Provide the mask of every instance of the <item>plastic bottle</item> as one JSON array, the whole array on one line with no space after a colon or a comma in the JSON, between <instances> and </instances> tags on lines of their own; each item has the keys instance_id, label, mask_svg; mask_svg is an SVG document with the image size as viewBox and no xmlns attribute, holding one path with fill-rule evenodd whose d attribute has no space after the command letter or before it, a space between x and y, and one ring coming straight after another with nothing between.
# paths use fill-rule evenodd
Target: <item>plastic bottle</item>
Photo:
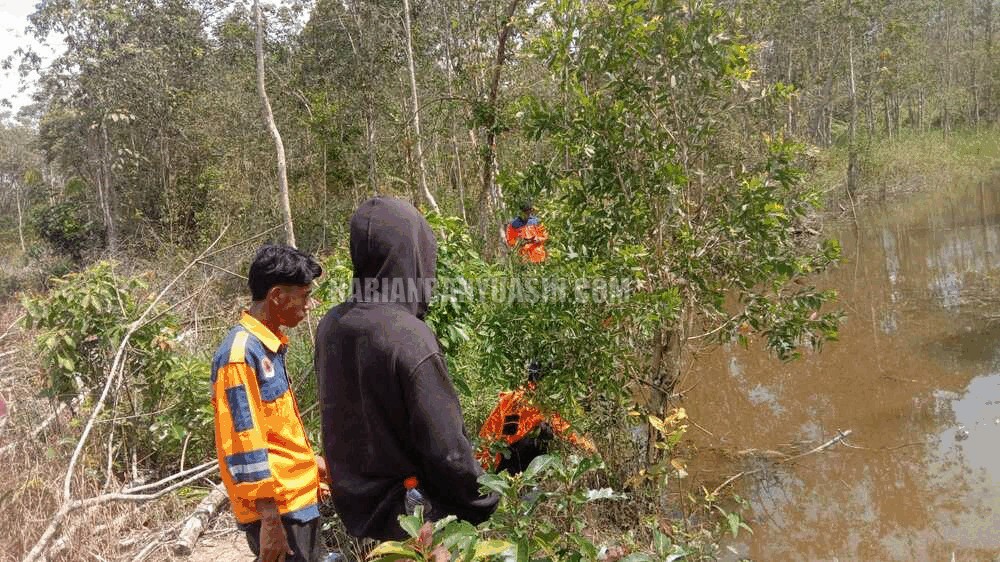
<instances>
[{"instance_id":1,"label":"plastic bottle","mask_svg":"<svg viewBox=\"0 0 1000 562\"><path fill-rule=\"evenodd\" d=\"M424 494L418 489L419 482L416 477L411 476L404 480L404 488L406 489L405 500L405 510L408 515L414 515L416 511L417 506L423 506L423 513L425 518L431 510L431 504Z\"/></svg>"}]
</instances>

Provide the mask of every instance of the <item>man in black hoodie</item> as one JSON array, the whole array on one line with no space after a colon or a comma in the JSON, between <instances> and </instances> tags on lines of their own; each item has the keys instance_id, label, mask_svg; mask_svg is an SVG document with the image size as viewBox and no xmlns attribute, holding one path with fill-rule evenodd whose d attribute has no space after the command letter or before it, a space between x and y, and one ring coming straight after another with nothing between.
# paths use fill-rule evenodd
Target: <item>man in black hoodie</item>
<instances>
[{"instance_id":1,"label":"man in black hoodie","mask_svg":"<svg viewBox=\"0 0 1000 562\"><path fill-rule=\"evenodd\" d=\"M460 405L437 340L422 318L426 314L436 273L436 240L428 223L412 205L397 199L376 197L361 204L350 222L350 249L354 272L352 297L326 314L318 327L315 358L322 412L323 447L329 470L335 507L351 535L381 540L405 538L397 517L404 513L404 480L415 477L431 508L428 517L435 520L451 514L475 524L487 520L498 504L496 495L480 495L477 479L482 473L465 432Z\"/></svg>"}]
</instances>

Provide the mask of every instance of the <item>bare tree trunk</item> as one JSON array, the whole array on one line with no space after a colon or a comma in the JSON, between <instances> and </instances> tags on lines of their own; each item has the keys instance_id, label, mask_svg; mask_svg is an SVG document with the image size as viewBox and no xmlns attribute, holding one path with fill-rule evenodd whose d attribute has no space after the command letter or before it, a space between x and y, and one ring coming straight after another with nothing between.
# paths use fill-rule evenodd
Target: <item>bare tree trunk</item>
<instances>
[{"instance_id":1,"label":"bare tree trunk","mask_svg":"<svg viewBox=\"0 0 1000 562\"><path fill-rule=\"evenodd\" d=\"M976 47L976 36L975 31L976 27L970 23L967 28L967 36L969 43L968 47L969 59L969 90L972 101L972 105L969 109L969 116L974 128L978 129L980 117L980 88L978 82L978 74L979 58ZM973 0L970 5L971 15L971 20L976 22L976 0Z\"/></svg>"},{"instance_id":2,"label":"bare tree trunk","mask_svg":"<svg viewBox=\"0 0 1000 562\"><path fill-rule=\"evenodd\" d=\"M463 221L468 222L466 211L465 195L464 190L464 178L461 157L457 135L455 128L455 121L454 117L449 120L449 129L454 157L454 166L455 182L459 197L459 202L461 214ZM445 45L445 56L447 60L446 74L448 91L449 97L454 98L454 71L451 48L453 41L452 32L447 10L444 10L444 22L447 33Z\"/></svg>"},{"instance_id":3,"label":"bare tree trunk","mask_svg":"<svg viewBox=\"0 0 1000 562\"><path fill-rule=\"evenodd\" d=\"M786 108L787 114L787 120L786 125L787 133L790 137L794 135L794 107L793 102L794 96L789 95L787 98L787 104ZM792 57L791 52L787 52L788 59L787 63L786 82L788 84L792 84Z\"/></svg>"},{"instance_id":4,"label":"bare tree trunk","mask_svg":"<svg viewBox=\"0 0 1000 562\"><path fill-rule=\"evenodd\" d=\"M415 74L414 58L412 44L412 35L409 0L403 0L404 21L411 94L412 99L413 121L416 149L416 159L420 174L420 183L422 194L431 208L436 212L440 212L439 207L427 184L427 175L422 146L420 126L420 111Z\"/></svg>"},{"instance_id":5,"label":"bare tree trunk","mask_svg":"<svg viewBox=\"0 0 1000 562\"><path fill-rule=\"evenodd\" d=\"M926 119L925 118L925 111L926 99L924 91L921 85L919 92L918 102L917 119L917 123L918 129L922 132L924 131Z\"/></svg>"},{"instance_id":6,"label":"bare tree trunk","mask_svg":"<svg viewBox=\"0 0 1000 562\"><path fill-rule=\"evenodd\" d=\"M986 82L986 90L984 100L984 111L987 121L991 123L994 119L993 110L993 103L994 81L996 74L994 67L996 63L993 54L993 6L994 0L986 0L985 5L984 17L985 33L985 55L983 59L987 61Z\"/></svg>"},{"instance_id":7,"label":"bare tree trunk","mask_svg":"<svg viewBox=\"0 0 1000 562\"><path fill-rule=\"evenodd\" d=\"M109 252L113 254L117 253L118 245L118 234L113 212L113 192L109 160L110 156L110 145L105 122L102 118L101 127L101 157L100 161L103 190L99 187L99 195L106 232L106 242Z\"/></svg>"},{"instance_id":8,"label":"bare tree trunk","mask_svg":"<svg viewBox=\"0 0 1000 562\"><path fill-rule=\"evenodd\" d=\"M371 195L376 196L380 193L377 181L377 156L375 144L376 131L375 102L374 92L372 88L366 88L364 96L365 128L368 185ZM363 58L349 28L338 16L338 20L347 36L355 58L370 66L373 65L370 49L364 47L363 42L364 54ZM364 40L364 28L354 2L344 2L344 9L349 10L359 34L361 36L359 43Z\"/></svg>"},{"instance_id":9,"label":"bare tree trunk","mask_svg":"<svg viewBox=\"0 0 1000 562\"><path fill-rule=\"evenodd\" d=\"M172 548L174 555L187 556L192 553L198 540L207 528L210 521L228 500L225 489L219 484L215 484L212 490L198 505L193 513L187 519Z\"/></svg>"},{"instance_id":10,"label":"bare tree trunk","mask_svg":"<svg viewBox=\"0 0 1000 562\"><path fill-rule=\"evenodd\" d=\"M497 121L499 86L501 72L506 56L506 45L512 26L513 17L520 0L512 0L506 8L498 37L497 50L487 102L487 117L484 125L485 141L483 176L483 189L480 202L480 229L486 244L486 254L491 256L498 242L488 235L491 221L502 200L502 194L496 183L496 176L498 168L497 145Z\"/></svg>"},{"instance_id":11,"label":"bare tree trunk","mask_svg":"<svg viewBox=\"0 0 1000 562\"><path fill-rule=\"evenodd\" d=\"M375 144L375 117L373 93L369 92L366 96L366 136L368 163L368 176L369 188L373 195L378 195L379 191L377 180L377 160Z\"/></svg>"},{"instance_id":12,"label":"bare tree trunk","mask_svg":"<svg viewBox=\"0 0 1000 562\"><path fill-rule=\"evenodd\" d=\"M875 135L875 121L876 123L873 98L872 92L868 91L865 96L865 108L866 126L868 134L868 138L873 138Z\"/></svg>"},{"instance_id":13,"label":"bare tree trunk","mask_svg":"<svg viewBox=\"0 0 1000 562\"><path fill-rule=\"evenodd\" d=\"M16 204L18 224L18 233L22 254L26 254L27 251L23 231L23 215L21 201L21 195L20 188L16 180L13 184Z\"/></svg>"},{"instance_id":14,"label":"bare tree trunk","mask_svg":"<svg viewBox=\"0 0 1000 562\"><path fill-rule=\"evenodd\" d=\"M670 325L659 328L653 338L653 351L648 378L644 383L645 404L649 413L661 417L665 415L668 403L680 376L681 360L683 349L683 336L684 314ZM655 446L660 436L657 430L651 424L648 428L646 448L646 462L650 465L657 463L659 449Z\"/></svg>"},{"instance_id":15,"label":"bare tree trunk","mask_svg":"<svg viewBox=\"0 0 1000 562\"><path fill-rule=\"evenodd\" d=\"M848 195L853 198L852 194L856 192L858 180L858 151L856 135L858 109L854 62L853 39L853 25L849 23L849 48L848 52L849 62L849 84L850 106L849 139L849 150L847 180L847 187ZM851 1L848 0L848 18L852 17Z\"/></svg>"},{"instance_id":16,"label":"bare tree trunk","mask_svg":"<svg viewBox=\"0 0 1000 562\"><path fill-rule=\"evenodd\" d=\"M263 46L263 19L259 1L255 0L254 5L256 29L255 45L257 78L257 88L262 107L262 115L265 123L274 140L277 158L279 197L279 202L284 221L286 234L286 241L289 246L296 247L295 237L290 205L288 184L287 180L285 151L280 133L275 123L265 86Z\"/></svg>"},{"instance_id":17,"label":"bare tree trunk","mask_svg":"<svg viewBox=\"0 0 1000 562\"><path fill-rule=\"evenodd\" d=\"M832 143L829 126L829 120L827 117L828 109L833 96L834 70L832 67L828 73L823 89L822 100L822 104L816 114L814 131L814 135L819 141L822 146L829 147Z\"/></svg>"},{"instance_id":18,"label":"bare tree trunk","mask_svg":"<svg viewBox=\"0 0 1000 562\"><path fill-rule=\"evenodd\" d=\"M946 137L950 129L950 114L949 97L951 93L952 81L951 56L951 49L950 40L951 38L950 11L946 9L943 2L941 4L941 13L944 20L944 43L945 55L944 78L945 88L941 95L943 105L942 124L942 133Z\"/></svg>"},{"instance_id":19,"label":"bare tree trunk","mask_svg":"<svg viewBox=\"0 0 1000 562\"><path fill-rule=\"evenodd\" d=\"M889 101L889 95L887 92L883 97L883 108L885 124L885 128L886 136L890 141L893 137L893 127L892 118Z\"/></svg>"},{"instance_id":20,"label":"bare tree trunk","mask_svg":"<svg viewBox=\"0 0 1000 562\"><path fill-rule=\"evenodd\" d=\"M901 108L902 102L897 91L893 96L893 109L895 132L897 138L899 138L902 131Z\"/></svg>"}]
</instances>

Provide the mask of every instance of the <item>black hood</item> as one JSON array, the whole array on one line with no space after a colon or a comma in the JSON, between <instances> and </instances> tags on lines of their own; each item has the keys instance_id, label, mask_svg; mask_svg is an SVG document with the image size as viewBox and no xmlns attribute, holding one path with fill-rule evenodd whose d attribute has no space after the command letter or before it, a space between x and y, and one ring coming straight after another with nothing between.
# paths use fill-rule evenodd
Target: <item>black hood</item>
<instances>
[{"instance_id":1,"label":"black hood","mask_svg":"<svg viewBox=\"0 0 1000 562\"><path fill-rule=\"evenodd\" d=\"M395 302L403 305L418 318L423 318L427 311L436 274L436 239L430 226L418 210L409 203L399 199L386 197L375 197L362 203L350 221L350 249L354 275L352 300L359 302Z\"/></svg>"}]
</instances>

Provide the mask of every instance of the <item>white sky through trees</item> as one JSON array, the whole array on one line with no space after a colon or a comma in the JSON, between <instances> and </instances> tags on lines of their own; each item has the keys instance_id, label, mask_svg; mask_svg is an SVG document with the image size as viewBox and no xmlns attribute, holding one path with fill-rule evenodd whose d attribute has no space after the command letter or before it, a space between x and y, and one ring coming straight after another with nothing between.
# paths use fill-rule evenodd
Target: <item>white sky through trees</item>
<instances>
[{"instance_id":1,"label":"white sky through trees","mask_svg":"<svg viewBox=\"0 0 1000 562\"><path fill-rule=\"evenodd\" d=\"M0 0L0 62L13 55L18 48L29 47L39 54L44 66L56 56L58 49L62 47L58 38L51 35L48 39L48 45L42 45L24 29L28 26L28 16L35 11L36 5L43 0ZM30 98L37 76L33 75L22 81L18 71L19 57L15 56L11 61L11 68L6 70L0 69L0 104L4 99L10 103L10 108L5 104L0 105L0 120L15 116L20 109L31 102ZM291 3L278 0L261 0L262 5L267 7L286 6ZM298 15L299 24L303 25L308 16L308 10Z\"/></svg>"},{"instance_id":2,"label":"white sky through trees","mask_svg":"<svg viewBox=\"0 0 1000 562\"><path fill-rule=\"evenodd\" d=\"M25 32L28 23L27 16L33 12L38 0L0 0L0 61L14 54L19 47L33 47L46 62L52 58L52 50L39 45L31 35ZM0 99L6 99L12 104L12 108L0 107L0 113L7 111L15 114L22 107L30 102L30 91L33 87L33 76L24 84L28 89L23 92L18 92L22 85L18 71L19 60L15 57L9 70L0 70Z\"/></svg>"}]
</instances>

